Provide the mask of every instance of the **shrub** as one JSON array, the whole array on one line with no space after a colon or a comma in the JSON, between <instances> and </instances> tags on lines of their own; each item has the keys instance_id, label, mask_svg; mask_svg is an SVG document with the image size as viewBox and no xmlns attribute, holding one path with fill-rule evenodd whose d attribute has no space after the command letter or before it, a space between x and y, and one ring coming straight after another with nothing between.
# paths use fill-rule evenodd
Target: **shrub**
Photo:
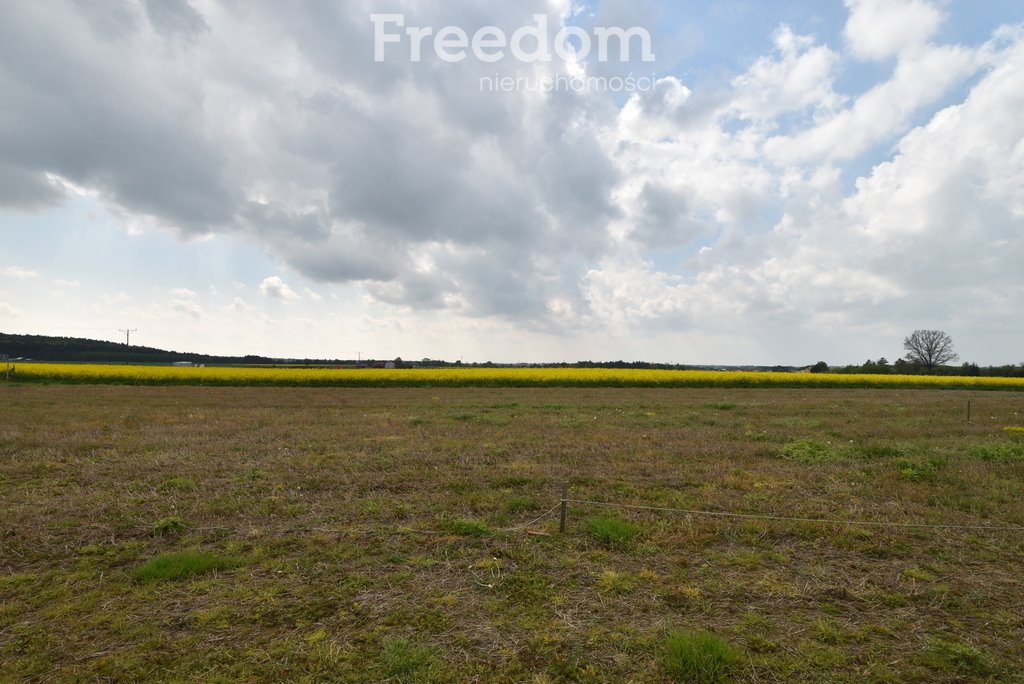
<instances>
[{"instance_id":1,"label":"shrub","mask_svg":"<svg viewBox=\"0 0 1024 684\"><path fill-rule=\"evenodd\" d=\"M173 581L215 570L227 569L238 565L238 560L222 557L211 553L194 551L160 554L134 570L132 574L134 580L143 583L168 580Z\"/></svg>"},{"instance_id":2,"label":"shrub","mask_svg":"<svg viewBox=\"0 0 1024 684\"><path fill-rule=\"evenodd\" d=\"M611 516L597 516L590 519L587 524L588 531L599 543L612 548L622 548L640 534L640 528L633 523Z\"/></svg>"},{"instance_id":3,"label":"shrub","mask_svg":"<svg viewBox=\"0 0 1024 684\"><path fill-rule=\"evenodd\" d=\"M712 684L724 681L735 668L739 660L739 655L736 649L724 639L710 632L698 630L676 630L667 635L664 651L664 663L667 670L681 681L690 682L697 684Z\"/></svg>"}]
</instances>

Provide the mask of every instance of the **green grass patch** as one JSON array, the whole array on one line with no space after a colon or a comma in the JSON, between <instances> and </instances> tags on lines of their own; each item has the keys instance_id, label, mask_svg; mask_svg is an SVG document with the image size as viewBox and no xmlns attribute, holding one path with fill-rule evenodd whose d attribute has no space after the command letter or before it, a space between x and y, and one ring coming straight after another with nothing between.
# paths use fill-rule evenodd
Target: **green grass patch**
<instances>
[{"instance_id":1,"label":"green grass patch","mask_svg":"<svg viewBox=\"0 0 1024 684\"><path fill-rule=\"evenodd\" d=\"M590 535L600 543L610 548L623 548L640 535L640 527L628 521L612 516L600 515L590 518L587 522L587 529Z\"/></svg>"},{"instance_id":2,"label":"green grass patch","mask_svg":"<svg viewBox=\"0 0 1024 684\"><path fill-rule=\"evenodd\" d=\"M138 567L132 572L132 577L136 582L145 583L161 581L173 581L213 571L232 568L240 564L239 559L224 557L212 553L197 551L186 551L159 555Z\"/></svg>"},{"instance_id":3,"label":"green grass patch","mask_svg":"<svg viewBox=\"0 0 1024 684\"><path fill-rule=\"evenodd\" d=\"M986 461L1007 462L1020 460L1024 460L1024 441L1020 442L989 442L972 445L968 451L970 457Z\"/></svg>"},{"instance_id":4,"label":"green grass patch","mask_svg":"<svg viewBox=\"0 0 1024 684\"><path fill-rule=\"evenodd\" d=\"M946 462L938 459L920 460L916 461L912 460L900 459L893 463L902 479L915 482L922 481L931 482L935 480L937 476L946 466Z\"/></svg>"},{"instance_id":5,"label":"green grass patch","mask_svg":"<svg viewBox=\"0 0 1024 684\"><path fill-rule=\"evenodd\" d=\"M836 454L831 445L808 439L801 439L782 446L777 452L777 456L783 460L791 461L808 464L824 463L836 459Z\"/></svg>"},{"instance_id":6,"label":"green grass patch","mask_svg":"<svg viewBox=\"0 0 1024 684\"><path fill-rule=\"evenodd\" d=\"M180 476L176 476L164 480L159 486L160 491L190 490L195 488L196 484L193 480L187 477Z\"/></svg>"},{"instance_id":7,"label":"green grass patch","mask_svg":"<svg viewBox=\"0 0 1024 684\"><path fill-rule=\"evenodd\" d=\"M393 678L398 681L431 681L440 664L435 649L429 646L421 645L405 639L393 639L385 642L379 656L379 664L386 677Z\"/></svg>"},{"instance_id":8,"label":"green grass patch","mask_svg":"<svg viewBox=\"0 0 1024 684\"><path fill-rule=\"evenodd\" d=\"M458 519L448 522L445 526L447 530L455 534L463 536L480 537L491 535L492 531L486 524L480 521L468 519Z\"/></svg>"},{"instance_id":9,"label":"green grass patch","mask_svg":"<svg viewBox=\"0 0 1024 684\"><path fill-rule=\"evenodd\" d=\"M919 663L931 669L951 676L962 677L983 677L995 674L996 669L990 656L980 649L966 642L957 639L943 638L930 638L925 649L918 658Z\"/></svg>"},{"instance_id":10,"label":"green grass patch","mask_svg":"<svg viewBox=\"0 0 1024 684\"><path fill-rule=\"evenodd\" d=\"M701 630L675 630L666 637L664 646L663 661L666 670L680 681L696 684L713 684L726 681L736 668L740 658L738 650L723 638L713 633Z\"/></svg>"},{"instance_id":11,"label":"green grass patch","mask_svg":"<svg viewBox=\"0 0 1024 684\"><path fill-rule=\"evenodd\" d=\"M703 404L704 408L719 411L729 411L737 408L737 404L732 402L710 402Z\"/></svg>"}]
</instances>

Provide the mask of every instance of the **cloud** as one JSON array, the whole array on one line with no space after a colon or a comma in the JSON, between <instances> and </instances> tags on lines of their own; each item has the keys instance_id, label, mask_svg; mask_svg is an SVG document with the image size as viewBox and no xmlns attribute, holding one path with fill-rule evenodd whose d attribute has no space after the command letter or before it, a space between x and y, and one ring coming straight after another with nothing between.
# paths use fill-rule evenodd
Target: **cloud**
<instances>
[{"instance_id":1,"label":"cloud","mask_svg":"<svg viewBox=\"0 0 1024 684\"><path fill-rule=\"evenodd\" d=\"M816 44L814 37L796 35L789 26L782 25L776 31L774 37L776 56L759 58L744 74L735 78L732 83L735 93L731 104L742 117L763 121L771 121L783 114L807 110L819 117L838 108L845 99L833 91L833 84L838 71L841 56L826 46Z\"/></svg>"},{"instance_id":2,"label":"cloud","mask_svg":"<svg viewBox=\"0 0 1024 684\"><path fill-rule=\"evenodd\" d=\"M172 307L175 311L197 319L203 315L203 310L198 304L191 300L187 299L177 299L172 301Z\"/></svg>"},{"instance_id":3,"label":"cloud","mask_svg":"<svg viewBox=\"0 0 1024 684\"><path fill-rule=\"evenodd\" d=\"M38 273L37 272L17 266L10 266L0 269L0 276L17 279L21 279L38 278Z\"/></svg>"},{"instance_id":4,"label":"cloud","mask_svg":"<svg viewBox=\"0 0 1024 684\"><path fill-rule=\"evenodd\" d=\"M0 312L7 316L12 317L17 317L22 315L22 311L9 304L0 301Z\"/></svg>"},{"instance_id":5,"label":"cloud","mask_svg":"<svg viewBox=\"0 0 1024 684\"><path fill-rule=\"evenodd\" d=\"M233 302L224 308L231 312L241 314L249 314L257 311L256 307L252 306L245 302L245 300L240 297L234 297Z\"/></svg>"},{"instance_id":6,"label":"cloud","mask_svg":"<svg viewBox=\"0 0 1024 684\"><path fill-rule=\"evenodd\" d=\"M302 297L294 291L278 276L272 276L263 280L259 287L260 293L265 297L273 299L290 300L295 300Z\"/></svg>"},{"instance_id":7,"label":"cloud","mask_svg":"<svg viewBox=\"0 0 1024 684\"><path fill-rule=\"evenodd\" d=\"M860 58L878 60L889 58L911 50L920 49L935 35L946 18L946 14L938 3L927 0L846 0L850 15L844 30L844 35L852 52Z\"/></svg>"},{"instance_id":8,"label":"cloud","mask_svg":"<svg viewBox=\"0 0 1024 684\"><path fill-rule=\"evenodd\" d=\"M116 222L139 231L169 231L184 241L212 235L256 247L303 279L321 284L349 283L380 316L420 314L475 332L477 323L545 333L707 331L715 340L750 335L788 341L791 330L852 325L875 330L926 311L939 319L972 321L990 300L1006 311L1017 310L1024 159L1020 150L1021 32L1010 27L977 46L939 43L948 4L923 0L849 0L842 46L780 24L748 62L701 77L658 63L664 76L650 92L619 96L595 92L485 94L478 88L480 77L598 73L592 65L442 64L429 57L417 65L399 57L374 63L370 0L288 6L267 0L249 4L142 0L108 3L65 0L60 12L24 2L0 24L0 101L4 102L0 140L0 207L19 211L58 206L78 188L99 200ZM441 11L427 3L401 3L410 25L499 26L509 33L542 12L552 23L588 20L577 2L534 0L484 7L474 0L451 0ZM274 275L258 287L266 299L319 301L320 286L293 288ZM598 20L634 23L649 13L645 3L614 2L602 6ZM874 80L853 93L843 89L850 71L868 59ZM178 287L169 294L179 304L197 296ZM242 315L253 308L239 297L229 306Z\"/></svg>"}]
</instances>

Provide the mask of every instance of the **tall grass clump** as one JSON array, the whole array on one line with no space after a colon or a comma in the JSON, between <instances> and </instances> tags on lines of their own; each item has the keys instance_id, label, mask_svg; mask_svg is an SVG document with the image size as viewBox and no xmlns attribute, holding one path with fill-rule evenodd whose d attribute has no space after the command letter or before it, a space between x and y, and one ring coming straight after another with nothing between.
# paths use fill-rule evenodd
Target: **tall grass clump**
<instances>
[{"instance_id":1,"label":"tall grass clump","mask_svg":"<svg viewBox=\"0 0 1024 684\"><path fill-rule=\"evenodd\" d=\"M480 537L488 536L492 534L491 529L484 523L476 520L468 519L458 519L447 523L446 527L453 533L461 536Z\"/></svg>"},{"instance_id":2,"label":"tall grass clump","mask_svg":"<svg viewBox=\"0 0 1024 684\"><path fill-rule=\"evenodd\" d=\"M153 558L133 571L132 576L136 582L145 583L161 581L172 581L212 571L226 569L238 565L238 560L231 558L226 558L212 553L197 551L186 551L162 554Z\"/></svg>"},{"instance_id":3,"label":"tall grass clump","mask_svg":"<svg viewBox=\"0 0 1024 684\"><path fill-rule=\"evenodd\" d=\"M663 660L666 669L681 682L691 682L695 684L714 684L724 681L734 670L739 660L739 652L724 639L713 633L701 630L674 630L667 635L665 642Z\"/></svg>"},{"instance_id":4,"label":"tall grass clump","mask_svg":"<svg viewBox=\"0 0 1024 684\"><path fill-rule=\"evenodd\" d=\"M641 530L637 525L613 516L600 515L589 519L587 523L588 532L602 545L612 548L623 548L639 535Z\"/></svg>"}]
</instances>

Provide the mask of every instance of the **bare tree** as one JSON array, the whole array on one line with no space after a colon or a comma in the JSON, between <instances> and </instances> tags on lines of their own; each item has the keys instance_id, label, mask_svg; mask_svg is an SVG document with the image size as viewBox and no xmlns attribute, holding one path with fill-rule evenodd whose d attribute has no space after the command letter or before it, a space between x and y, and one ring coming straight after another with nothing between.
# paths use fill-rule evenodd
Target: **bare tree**
<instances>
[{"instance_id":1,"label":"bare tree","mask_svg":"<svg viewBox=\"0 0 1024 684\"><path fill-rule=\"evenodd\" d=\"M921 365L930 371L940 366L959 359L958 355L953 349L953 341L945 332L938 330L917 330L904 340L904 347L907 351L906 358L909 362Z\"/></svg>"}]
</instances>

